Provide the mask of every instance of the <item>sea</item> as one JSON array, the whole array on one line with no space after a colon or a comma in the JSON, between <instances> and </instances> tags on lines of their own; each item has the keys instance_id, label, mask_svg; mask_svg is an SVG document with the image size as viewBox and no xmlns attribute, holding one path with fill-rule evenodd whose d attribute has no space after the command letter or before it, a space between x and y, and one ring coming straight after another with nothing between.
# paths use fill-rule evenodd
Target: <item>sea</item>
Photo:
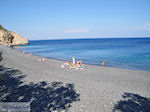
<instances>
[{"instance_id":1,"label":"sea","mask_svg":"<svg viewBox=\"0 0 150 112\"><path fill-rule=\"evenodd\" d=\"M104 66L122 68L126 69L139 70L150 71L150 38L97 38L91 39L93 38L89 39L75 39L45 40L37 40L29 41L31 45L25 45L14 47L17 49L24 52L30 53L41 56L49 58L52 58L60 60L67 60L71 61L73 56L77 60L82 60L83 63L101 66L103 61L106 60L108 61L108 64Z\"/></svg>"}]
</instances>

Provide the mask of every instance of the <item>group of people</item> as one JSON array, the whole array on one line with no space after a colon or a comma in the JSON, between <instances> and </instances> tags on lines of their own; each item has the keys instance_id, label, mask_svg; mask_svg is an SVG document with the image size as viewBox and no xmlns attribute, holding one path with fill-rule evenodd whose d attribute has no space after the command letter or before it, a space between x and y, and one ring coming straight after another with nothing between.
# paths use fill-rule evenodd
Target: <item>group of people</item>
<instances>
[{"instance_id":1,"label":"group of people","mask_svg":"<svg viewBox=\"0 0 150 112\"><path fill-rule=\"evenodd\" d=\"M46 60L46 58L41 58L39 59L38 60L38 61L43 62L47 61Z\"/></svg>"},{"instance_id":2,"label":"group of people","mask_svg":"<svg viewBox=\"0 0 150 112\"><path fill-rule=\"evenodd\" d=\"M83 62L80 60L79 62L78 60L76 64L75 59L73 56L72 61L72 62L69 61L65 62L62 66L61 64L61 68L66 68L67 67L72 68L77 70L81 70L85 68L85 65L81 63ZM103 60L101 64L103 66L107 65L108 63L108 61L107 60ZM38 61L43 62L47 61L46 60L46 58L40 58L42 59L38 59ZM28 54L32 55L32 53L28 53L22 52L22 54Z\"/></svg>"},{"instance_id":3,"label":"group of people","mask_svg":"<svg viewBox=\"0 0 150 112\"><path fill-rule=\"evenodd\" d=\"M47 61L46 60L46 58L41 58L39 59L38 60L38 61L43 62ZM32 55L32 53L30 53L22 52L23 55L27 54Z\"/></svg>"},{"instance_id":4,"label":"group of people","mask_svg":"<svg viewBox=\"0 0 150 112\"><path fill-rule=\"evenodd\" d=\"M72 61L72 62L69 61L65 62L62 66L61 64L61 68L70 68L71 69L72 68L77 70L81 70L85 68L85 65L81 63L83 62L80 60L79 62L78 60L76 64L75 59L73 56ZM101 64L103 66L107 65L108 63L108 61L107 60L103 60Z\"/></svg>"},{"instance_id":5,"label":"group of people","mask_svg":"<svg viewBox=\"0 0 150 112\"><path fill-rule=\"evenodd\" d=\"M83 70L85 67L84 63L83 65L81 59L79 62L78 60L76 64L75 62L75 58L73 58L73 62L68 61L66 62L62 65L61 64L61 68L67 68L79 70Z\"/></svg>"}]
</instances>

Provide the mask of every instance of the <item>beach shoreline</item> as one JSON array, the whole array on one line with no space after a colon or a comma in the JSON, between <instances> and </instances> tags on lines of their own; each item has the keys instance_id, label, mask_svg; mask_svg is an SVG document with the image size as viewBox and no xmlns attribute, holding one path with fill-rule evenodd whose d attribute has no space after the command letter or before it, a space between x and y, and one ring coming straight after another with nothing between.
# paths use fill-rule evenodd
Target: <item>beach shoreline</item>
<instances>
[{"instance_id":1,"label":"beach shoreline","mask_svg":"<svg viewBox=\"0 0 150 112\"><path fill-rule=\"evenodd\" d=\"M72 83L75 85L75 89L78 94L80 94L80 101L75 102L70 105L72 105L69 109L68 111L79 112L87 111L88 112L97 112L95 111L102 112L110 112L115 108L115 104L122 99L122 95L126 94L124 93L129 93L133 95L137 94L145 98L149 98L150 96L150 72L137 70L132 70L116 68L103 66L99 66L86 64L86 66L84 70L77 70L66 68L61 68L61 66L65 61L54 59L48 58L47 57L45 62L41 62L37 60L42 56L38 56L29 54L22 54L22 52L15 49L12 49L4 46L0 46L0 50L3 54L2 53L3 58L2 62L0 62L2 66L4 66L8 68L16 69L21 71L21 75L25 75L27 76L22 79L25 84L29 84L30 82L37 83L43 81L50 83L54 81L59 82L68 83Z\"/></svg>"},{"instance_id":2,"label":"beach shoreline","mask_svg":"<svg viewBox=\"0 0 150 112\"><path fill-rule=\"evenodd\" d=\"M111 64L111 66L107 64L108 65L103 65L100 63L101 64L96 64L84 63L84 64L92 66L103 67L114 68L119 69L132 70L137 71L141 71L150 72L150 70L146 70L134 68L132 67L133 68L129 67L125 67L113 66ZM34 54L30 52L25 52L23 53L29 54L29 53L40 58L45 58L54 60L63 62L63 63L67 61L73 61L71 60L67 60L59 59L52 57L42 56ZM15 48L11 48L21 53L24 52L20 50ZM108 61L108 63L109 63L109 62Z\"/></svg>"}]
</instances>

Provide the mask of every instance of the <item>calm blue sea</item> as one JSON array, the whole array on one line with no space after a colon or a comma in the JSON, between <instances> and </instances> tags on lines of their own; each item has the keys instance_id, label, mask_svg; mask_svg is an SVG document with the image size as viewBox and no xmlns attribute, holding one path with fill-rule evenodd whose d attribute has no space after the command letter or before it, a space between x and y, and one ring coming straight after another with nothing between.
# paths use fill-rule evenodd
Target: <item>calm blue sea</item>
<instances>
[{"instance_id":1,"label":"calm blue sea","mask_svg":"<svg viewBox=\"0 0 150 112\"><path fill-rule=\"evenodd\" d=\"M71 60L73 56L78 60L82 60L84 64L85 63L88 64L101 65L102 61L104 60L108 60L108 65L106 66L124 68L129 69L133 69L150 71L150 38L108 38L106 39L76 39L56 40L42 40L30 41L30 45L24 46L20 46L16 49L22 50L20 51L28 52L32 53L36 55L42 56L59 59L62 60Z\"/></svg>"}]
</instances>

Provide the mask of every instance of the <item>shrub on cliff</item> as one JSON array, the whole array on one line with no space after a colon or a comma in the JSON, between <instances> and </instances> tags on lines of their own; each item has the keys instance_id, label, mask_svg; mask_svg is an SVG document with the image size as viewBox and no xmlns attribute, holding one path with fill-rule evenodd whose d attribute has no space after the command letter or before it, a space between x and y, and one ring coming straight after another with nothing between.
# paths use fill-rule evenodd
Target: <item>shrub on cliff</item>
<instances>
[{"instance_id":1,"label":"shrub on cliff","mask_svg":"<svg viewBox=\"0 0 150 112\"><path fill-rule=\"evenodd\" d=\"M0 30L9 31L6 29L1 25L0 26Z\"/></svg>"}]
</instances>

